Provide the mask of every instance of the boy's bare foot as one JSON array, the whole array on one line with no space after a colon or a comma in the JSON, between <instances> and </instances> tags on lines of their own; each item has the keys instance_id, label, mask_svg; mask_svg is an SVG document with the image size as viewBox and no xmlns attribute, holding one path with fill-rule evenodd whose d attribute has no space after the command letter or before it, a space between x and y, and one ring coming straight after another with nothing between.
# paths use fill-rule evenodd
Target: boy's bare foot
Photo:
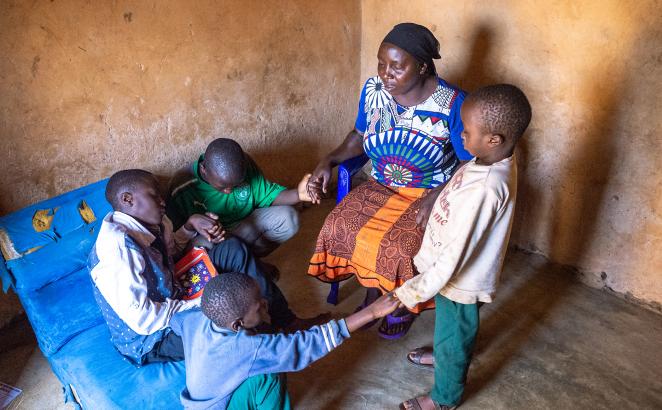
<instances>
[{"instance_id":1,"label":"boy's bare foot","mask_svg":"<svg viewBox=\"0 0 662 410\"><path fill-rule=\"evenodd\" d=\"M428 394L424 396L421 396L407 400L400 404L399 408L402 410L453 410L457 408L457 406L452 406L435 403Z\"/></svg>"},{"instance_id":2,"label":"boy's bare foot","mask_svg":"<svg viewBox=\"0 0 662 410\"><path fill-rule=\"evenodd\" d=\"M313 326L322 324L327 322L331 319L331 315L328 311L311 318L297 318L287 326L282 329L284 333L293 333L300 330L306 330Z\"/></svg>"},{"instance_id":3,"label":"boy's bare foot","mask_svg":"<svg viewBox=\"0 0 662 410\"><path fill-rule=\"evenodd\" d=\"M407 360L411 363L419 367L430 369L434 369L434 360L433 349L430 347L421 347L415 349L411 351L407 354Z\"/></svg>"}]
</instances>

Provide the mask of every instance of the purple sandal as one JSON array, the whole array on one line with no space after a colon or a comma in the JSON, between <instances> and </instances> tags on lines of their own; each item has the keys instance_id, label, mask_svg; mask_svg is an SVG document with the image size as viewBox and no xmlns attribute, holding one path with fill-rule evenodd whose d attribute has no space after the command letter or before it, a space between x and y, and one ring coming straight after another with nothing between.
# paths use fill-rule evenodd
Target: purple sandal
<instances>
[{"instance_id":1,"label":"purple sandal","mask_svg":"<svg viewBox=\"0 0 662 410\"><path fill-rule=\"evenodd\" d=\"M418 315L408 312L401 316L393 316L390 314L386 315L381 323L386 325L386 331L382 330L382 325L378 330L380 337L391 340L395 340L400 338L406 335L409 329ZM400 332L394 333L387 333L388 330L395 326L399 325L402 324L402 328Z\"/></svg>"}]
</instances>

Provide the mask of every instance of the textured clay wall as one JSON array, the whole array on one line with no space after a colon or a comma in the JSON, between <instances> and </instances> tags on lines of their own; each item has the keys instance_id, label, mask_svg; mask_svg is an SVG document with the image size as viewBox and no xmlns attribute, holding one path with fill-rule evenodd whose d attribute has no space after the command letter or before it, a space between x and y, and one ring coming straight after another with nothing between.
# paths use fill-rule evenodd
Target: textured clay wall
<instances>
[{"instance_id":1,"label":"textured clay wall","mask_svg":"<svg viewBox=\"0 0 662 410\"><path fill-rule=\"evenodd\" d=\"M456 3L418 0L405 3L391 0L363 0L361 75L363 80L376 72L376 52L383 37L395 23L411 20L430 27L440 41L442 58L437 67L442 76L470 91L489 83L510 82L518 85L529 95L534 111L534 118L519 152L520 172L520 193L512 243L547 256L554 261L576 267L582 279L593 286L609 288L628 297L633 297L657 310L662 302L662 119L662 17L659 0L625 1L598 0L578 2L552 0L545 2L506 1Z\"/></svg>"},{"instance_id":2,"label":"textured clay wall","mask_svg":"<svg viewBox=\"0 0 662 410\"><path fill-rule=\"evenodd\" d=\"M248 0L238 1L81 1L0 1L0 144L2 180L0 187L0 215L105 177L120 169L137 166L166 176L197 157L212 139L222 136L236 138L274 180L291 185L313 168L320 156L339 143L354 119L354 96L359 85L360 3L350 0L321 2ZM15 309L0 301L0 318L4 309Z\"/></svg>"}]
</instances>

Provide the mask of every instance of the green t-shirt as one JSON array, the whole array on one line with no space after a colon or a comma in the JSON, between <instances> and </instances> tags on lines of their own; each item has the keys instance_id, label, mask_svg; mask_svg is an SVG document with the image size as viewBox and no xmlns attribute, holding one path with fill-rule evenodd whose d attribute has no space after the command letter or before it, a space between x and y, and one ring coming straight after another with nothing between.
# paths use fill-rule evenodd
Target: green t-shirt
<instances>
[{"instance_id":1,"label":"green t-shirt","mask_svg":"<svg viewBox=\"0 0 662 410\"><path fill-rule=\"evenodd\" d=\"M216 190L202 179L199 173L199 164L203 159L202 155L199 160L193 164L192 169L194 178L174 189L172 196L167 205L167 214L176 229L185 223L191 214L210 212L217 214L222 225L227 228L232 228L256 209L270 206L277 196L287 188L267 180L253 160L247 156L247 172L246 177L242 184L234 188L231 194L226 194Z\"/></svg>"}]
</instances>

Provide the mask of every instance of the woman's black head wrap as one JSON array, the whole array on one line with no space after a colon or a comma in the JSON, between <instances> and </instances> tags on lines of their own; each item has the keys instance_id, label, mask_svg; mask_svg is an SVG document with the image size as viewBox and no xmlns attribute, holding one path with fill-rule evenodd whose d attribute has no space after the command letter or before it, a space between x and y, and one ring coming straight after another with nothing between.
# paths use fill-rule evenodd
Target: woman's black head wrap
<instances>
[{"instance_id":1,"label":"woman's black head wrap","mask_svg":"<svg viewBox=\"0 0 662 410\"><path fill-rule=\"evenodd\" d=\"M427 64L429 74L435 74L436 71L433 60L441 58L439 51L440 46L438 41L430 30L423 26L413 23L399 23L384 38L383 42L392 44L404 50L414 57L418 62Z\"/></svg>"}]
</instances>

